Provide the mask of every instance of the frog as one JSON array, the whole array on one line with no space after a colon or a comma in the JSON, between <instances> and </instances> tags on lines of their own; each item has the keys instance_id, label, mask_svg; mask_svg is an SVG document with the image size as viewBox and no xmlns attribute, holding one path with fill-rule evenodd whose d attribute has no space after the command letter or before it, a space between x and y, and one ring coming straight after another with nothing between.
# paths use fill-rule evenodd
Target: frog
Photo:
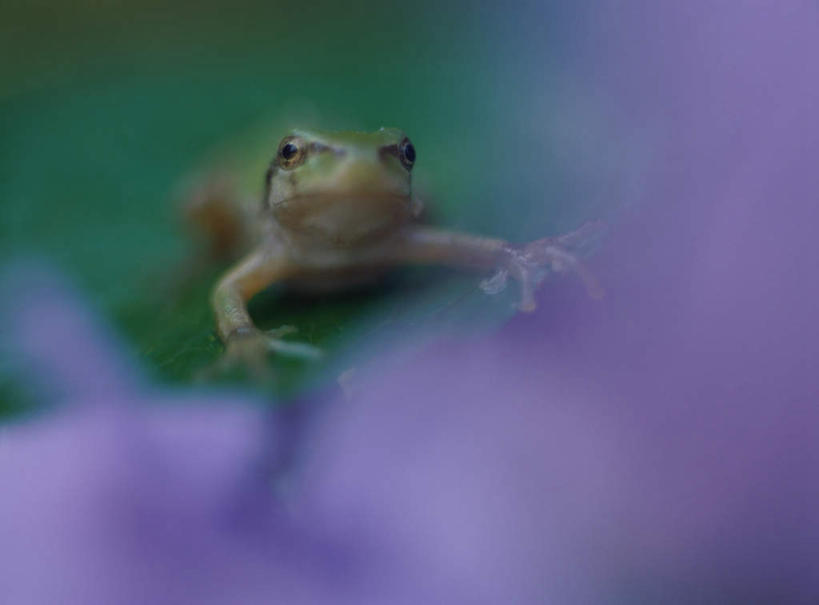
<instances>
[{"instance_id":1,"label":"frog","mask_svg":"<svg viewBox=\"0 0 819 605\"><path fill-rule=\"evenodd\" d=\"M218 367L242 366L264 375L269 352L315 359L323 353L310 345L283 338L296 330L288 325L272 331L259 330L248 310L249 299L275 284L290 288L326 291L343 289L374 279L399 265L442 265L456 269L482 271L489 276L481 282L486 292L499 291L511 277L519 286L518 311L529 313L536 308L535 291L548 273L573 271L583 280L590 295L598 299L603 294L598 282L572 250L601 227L595 220L572 232L517 245L503 239L448 230L420 219L425 205L413 191L412 176L418 157L414 144L402 129L385 126L373 132L293 129L286 133L266 164L261 201L255 207L241 202L224 182L214 178L187 203L187 216L206 236L212 256L242 255L214 285L210 299L218 335L225 347Z\"/></svg>"}]
</instances>

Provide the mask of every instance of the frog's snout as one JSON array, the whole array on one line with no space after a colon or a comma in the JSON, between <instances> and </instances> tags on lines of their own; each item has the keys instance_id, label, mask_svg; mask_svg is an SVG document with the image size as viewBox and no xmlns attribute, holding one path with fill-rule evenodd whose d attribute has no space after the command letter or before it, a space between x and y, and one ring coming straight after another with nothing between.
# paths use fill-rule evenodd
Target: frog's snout
<instances>
[{"instance_id":1,"label":"frog's snout","mask_svg":"<svg viewBox=\"0 0 819 605\"><path fill-rule=\"evenodd\" d=\"M385 159L378 157L360 157L352 156L339 163L336 170L327 186L328 190L335 192L345 192L378 193L388 195L408 196L410 192L409 175L404 171L394 170L393 166L388 165Z\"/></svg>"}]
</instances>

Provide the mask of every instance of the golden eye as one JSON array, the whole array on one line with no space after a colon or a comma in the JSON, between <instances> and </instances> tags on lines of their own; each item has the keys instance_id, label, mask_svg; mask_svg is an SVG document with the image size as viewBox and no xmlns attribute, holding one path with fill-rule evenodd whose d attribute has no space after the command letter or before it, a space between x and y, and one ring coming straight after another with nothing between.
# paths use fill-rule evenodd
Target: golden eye
<instances>
[{"instance_id":1,"label":"golden eye","mask_svg":"<svg viewBox=\"0 0 819 605\"><path fill-rule=\"evenodd\" d=\"M284 168L293 168L304 160L305 156L305 147L303 143L295 137L290 136L283 139L279 146L277 155L278 165Z\"/></svg>"},{"instance_id":2,"label":"golden eye","mask_svg":"<svg viewBox=\"0 0 819 605\"><path fill-rule=\"evenodd\" d=\"M405 138L399 146L399 156L402 163L408 170L412 168L416 159L416 153L414 147L408 138Z\"/></svg>"}]
</instances>

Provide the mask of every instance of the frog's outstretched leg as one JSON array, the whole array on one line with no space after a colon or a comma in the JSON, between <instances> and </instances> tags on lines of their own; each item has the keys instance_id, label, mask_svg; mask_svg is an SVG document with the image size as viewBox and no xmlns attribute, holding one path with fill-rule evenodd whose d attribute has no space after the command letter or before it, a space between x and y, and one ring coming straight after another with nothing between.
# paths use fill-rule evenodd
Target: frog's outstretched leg
<instances>
[{"instance_id":1,"label":"frog's outstretched leg","mask_svg":"<svg viewBox=\"0 0 819 605\"><path fill-rule=\"evenodd\" d=\"M247 301L266 287L289 276L294 268L287 260L269 251L263 246L250 254L241 261L219 281L213 291L211 300L216 318L218 333L225 345L225 352L215 369L221 370L238 365L246 366L257 378L265 378L270 374L265 360L269 352L273 352L310 359L315 359L321 355L320 350L307 344L282 340L281 336L296 330L290 325L266 333L256 328L247 310Z\"/></svg>"},{"instance_id":2,"label":"frog's outstretched leg","mask_svg":"<svg viewBox=\"0 0 819 605\"><path fill-rule=\"evenodd\" d=\"M520 310L528 312L535 309L534 290L549 271L561 271L572 270L581 276L591 296L598 297L601 290L592 275L575 256L560 244L560 238L545 238L523 246L516 246L500 239L487 238L417 226L406 233L399 246L399 260L418 263L437 263L457 267L497 270L488 287L499 290L509 275L519 283L521 292Z\"/></svg>"}]
</instances>

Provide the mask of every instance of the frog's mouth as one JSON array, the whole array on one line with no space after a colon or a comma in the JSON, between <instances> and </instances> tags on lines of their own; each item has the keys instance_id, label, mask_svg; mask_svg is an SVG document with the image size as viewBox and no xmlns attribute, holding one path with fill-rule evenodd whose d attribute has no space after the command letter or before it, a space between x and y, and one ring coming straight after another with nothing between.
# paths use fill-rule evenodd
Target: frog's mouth
<instances>
[{"instance_id":1,"label":"frog's mouth","mask_svg":"<svg viewBox=\"0 0 819 605\"><path fill-rule=\"evenodd\" d=\"M280 225L291 232L341 245L351 245L371 241L391 234L411 219L412 215L411 199L406 195L366 192L299 195L283 201L273 206L273 214Z\"/></svg>"}]
</instances>

